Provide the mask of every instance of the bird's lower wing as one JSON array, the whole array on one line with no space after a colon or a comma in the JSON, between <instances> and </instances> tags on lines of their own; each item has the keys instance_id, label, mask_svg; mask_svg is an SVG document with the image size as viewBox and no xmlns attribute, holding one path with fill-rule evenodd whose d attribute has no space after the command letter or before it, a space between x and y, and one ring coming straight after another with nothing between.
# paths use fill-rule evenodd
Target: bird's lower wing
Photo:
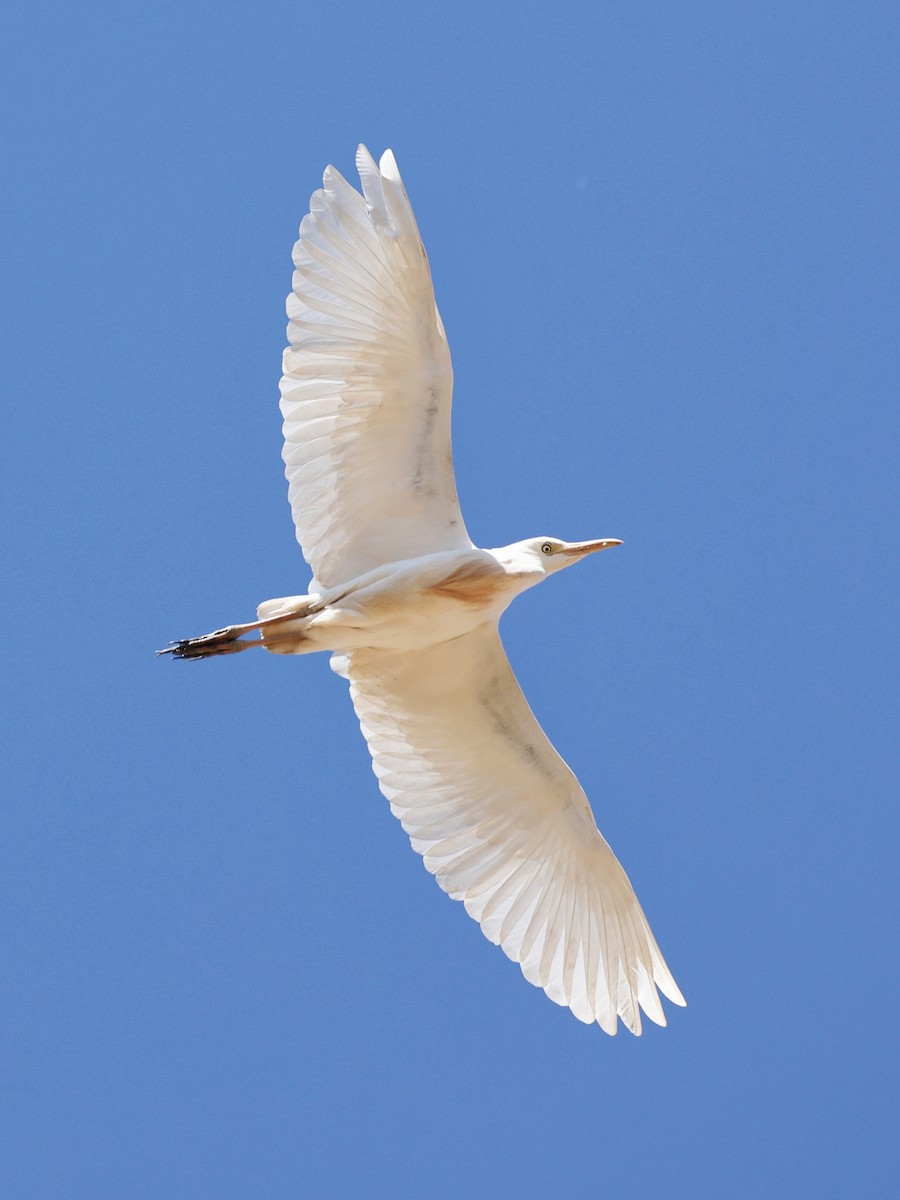
<instances>
[{"instance_id":1,"label":"bird's lower wing","mask_svg":"<svg viewBox=\"0 0 900 1200\"><path fill-rule=\"evenodd\" d=\"M295 247L293 289L287 301L289 346L285 353L281 407L284 419L284 461L298 539L320 587L338 586L380 565L442 550L471 547L458 504L451 459L450 426L452 371L446 337L436 308L428 262L393 155L388 150L377 166L363 146L356 155L364 194L352 188L332 166L325 171L322 189L314 193Z\"/></svg>"},{"instance_id":2,"label":"bird's lower wing","mask_svg":"<svg viewBox=\"0 0 900 1200\"><path fill-rule=\"evenodd\" d=\"M618 1015L635 1035L641 1032L640 1007L655 1023L666 1024L657 988L678 1005L685 1003L663 959L626 874L597 829L584 792L537 723L510 668L495 625L490 624L460 638L416 652L357 651L334 665L350 679L352 697L382 790L424 862L446 892L461 901L487 937L520 965L526 978L585 1022L598 1022L607 1033L616 1033Z\"/></svg>"}]
</instances>

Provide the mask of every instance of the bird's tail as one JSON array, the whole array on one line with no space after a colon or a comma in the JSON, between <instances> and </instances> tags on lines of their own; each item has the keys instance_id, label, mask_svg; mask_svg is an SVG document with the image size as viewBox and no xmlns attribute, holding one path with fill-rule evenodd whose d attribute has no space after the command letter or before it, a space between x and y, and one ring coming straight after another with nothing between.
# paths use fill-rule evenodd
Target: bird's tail
<instances>
[{"instance_id":1,"label":"bird's tail","mask_svg":"<svg viewBox=\"0 0 900 1200\"><path fill-rule=\"evenodd\" d=\"M264 648L275 654L290 655L308 653L320 648L308 638L305 631L309 618L308 608L312 601L311 597L296 596L268 600L259 605L257 611L259 620L272 623L260 627L260 636Z\"/></svg>"}]
</instances>

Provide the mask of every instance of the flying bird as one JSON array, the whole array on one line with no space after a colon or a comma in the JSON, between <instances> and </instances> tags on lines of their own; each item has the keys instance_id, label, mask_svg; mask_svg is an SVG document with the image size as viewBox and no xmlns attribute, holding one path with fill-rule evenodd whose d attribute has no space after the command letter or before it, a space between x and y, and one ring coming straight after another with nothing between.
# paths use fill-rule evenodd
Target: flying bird
<instances>
[{"instance_id":1,"label":"flying bird","mask_svg":"<svg viewBox=\"0 0 900 1200\"><path fill-rule=\"evenodd\" d=\"M580 1019L615 1034L618 1016L635 1035L641 1032L641 1010L658 1025L667 1023L657 989L677 1005L684 1004L626 874L596 826L586 795L533 716L508 662L498 632L498 619L516 595L596 552L622 544L615 537L573 542L541 535L494 549L478 549L467 535L454 484L450 434L452 371L448 343L435 302L428 260L391 150L377 164L363 145L356 157L362 195L329 165L299 229L281 388L286 473L297 538L314 574L308 594L269 600L259 606L256 620L171 644L164 652L181 659L199 659L261 647L282 655L330 650L333 669L347 681L380 787L428 870L534 984Z\"/></svg>"}]
</instances>

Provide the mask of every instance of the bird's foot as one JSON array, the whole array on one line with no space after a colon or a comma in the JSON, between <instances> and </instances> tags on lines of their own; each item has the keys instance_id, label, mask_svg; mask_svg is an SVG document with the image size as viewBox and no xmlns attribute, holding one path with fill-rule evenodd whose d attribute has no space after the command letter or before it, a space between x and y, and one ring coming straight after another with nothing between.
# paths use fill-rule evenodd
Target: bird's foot
<instances>
[{"instance_id":1,"label":"bird's foot","mask_svg":"<svg viewBox=\"0 0 900 1200\"><path fill-rule=\"evenodd\" d=\"M247 626L230 626L196 638L178 640L170 643L165 649L157 651L157 655L171 654L175 658L189 660L198 659L225 654L233 654L261 644L258 640L240 640L247 630Z\"/></svg>"}]
</instances>

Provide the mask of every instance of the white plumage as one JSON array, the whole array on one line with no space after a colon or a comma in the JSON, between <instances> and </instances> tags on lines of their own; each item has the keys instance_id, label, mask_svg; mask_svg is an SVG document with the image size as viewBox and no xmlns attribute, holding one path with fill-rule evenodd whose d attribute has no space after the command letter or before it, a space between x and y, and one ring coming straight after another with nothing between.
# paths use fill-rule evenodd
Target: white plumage
<instances>
[{"instance_id":1,"label":"white plumage","mask_svg":"<svg viewBox=\"0 0 900 1200\"><path fill-rule=\"evenodd\" d=\"M521 965L526 978L585 1022L597 1021L608 1033L616 1033L616 1013L635 1034L641 1032L639 1006L657 1023L666 1023L653 980L675 1003L683 1003L625 873L596 827L584 791L538 725L510 668L493 622L459 638L415 652L354 651L350 671L351 694L381 787L415 848L446 893L461 901L487 937Z\"/></svg>"},{"instance_id":2,"label":"white plumage","mask_svg":"<svg viewBox=\"0 0 900 1200\"><path fill-rule=\"evenodd\" d=\"M288 655L331 649L334 669L349 679L351 695L382 791L426 866L533 983L580 1018L615 1034L618 1016L638 1035L642 1009L655 1023L666 1024L657 988L676 1004L684 1004L626 875L596 826L583 789L540 729L510 669L497 630L498 619L515 595L587 554L619 544L615 538L576 543L538 537L493 550L477 549L467 535L456 495L450 448L451 362L434 298L427 258L391 151L377 165L362 146L356 155L363 196L329 166L299 230L282 384L286 470L298 540L315 574L309 594L264 602L255 621L174 643L168 651L183 659L238 652L257 644Z\"/></svg>"},{"instance_id":3,"label":"white plumage","mask_svg":"<svg viewBox=\"0 0 900 1200\"><path fill-rule=\"evenodd\" d=\"M289 346L284 355L282 389L286 472L297 537L320 585L331 588L385 563L445 550L472 548L457 501L450 447L451 362L446 337L435 304L427 258L392 153L383 155L380 171L363 146L356 155L366 199L329 166L324 175L324 188L314 193L294 249L295 275L287 305Z\"/></svg>"}]
</instances>

